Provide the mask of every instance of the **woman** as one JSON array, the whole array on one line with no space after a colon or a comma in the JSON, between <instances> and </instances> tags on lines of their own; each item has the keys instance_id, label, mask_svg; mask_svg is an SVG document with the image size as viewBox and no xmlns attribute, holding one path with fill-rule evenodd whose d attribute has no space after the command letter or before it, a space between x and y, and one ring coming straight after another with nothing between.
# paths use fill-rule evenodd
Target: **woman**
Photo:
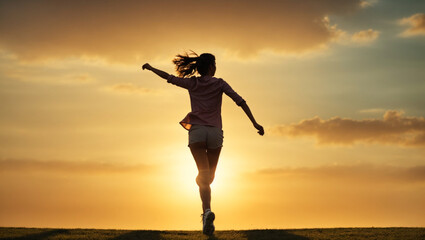
<instances>
[{"instance_id":1,"label":"woman","mask_svg":"<svg viewBox=\"0 0 425 240\"><path fill-rule=\"evenodd\" d=\"M180 123L183 127L189 131L189 147L194 158L198 169L198 174L196 178L202 202L203 214L202 213L203 229L203 233L207 235L212 235L215 229L213 222L215 218L210 206L211 198L211 192L210 185L213 181L223 141L223 137L221 113L222 95L224 93L230 97L237 105L241 107L249 118L260 135L264 134L264 128L256 122L249 108L244 99L240 96L222 79L213 77L216 71L215 56L206 52L199 56L195 53L192 53L193 57L187 55L177 55L173 62L176 66L176 70L180 77L174 76L153 67L147 63L143 65L142 69L150 70L168 82L188 90L190 97L192 110ZM192 76L197 72L201 76Z\"/></svg>"}]
</instances>

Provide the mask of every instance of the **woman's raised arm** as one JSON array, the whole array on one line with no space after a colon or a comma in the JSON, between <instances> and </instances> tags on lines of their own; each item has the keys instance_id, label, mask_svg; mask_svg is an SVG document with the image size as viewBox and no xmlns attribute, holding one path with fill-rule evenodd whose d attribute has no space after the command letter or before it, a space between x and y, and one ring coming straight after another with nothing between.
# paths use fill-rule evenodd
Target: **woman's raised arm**
<instances>
[{"instance_id":1,"label":"woman's raised arm","mask_svg":"<svg viewBox=\"0 0 425 240\"><path fill-rule=\"evenodd\" d=\"M158 75L160 77L167 80L170 75L167 73L161 70L155 68L150 65L151 64L145 63L142 67L143 70L146 69L151 71Z\"/></svg>"}]
</instances>

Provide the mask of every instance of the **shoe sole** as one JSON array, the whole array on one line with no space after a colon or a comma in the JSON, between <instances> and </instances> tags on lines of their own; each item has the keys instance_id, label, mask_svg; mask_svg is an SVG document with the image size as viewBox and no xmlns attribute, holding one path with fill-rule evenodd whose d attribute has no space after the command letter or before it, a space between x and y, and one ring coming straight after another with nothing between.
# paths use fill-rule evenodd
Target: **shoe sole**
<instances>
[{"instance_id":1,"label":"shoe sole","mask_svg":"<svg viewBox=\"0 0 425 240\"><path fill-rule=\"evenodd\" d=\"M213 222L215 219L215 215L212 211L207 217L205 221L206 221L205 226L203 230L203 233L206 235L210 236L214 233L215 229L215 225L214 227Z\"/></svg>"}]
</instances>

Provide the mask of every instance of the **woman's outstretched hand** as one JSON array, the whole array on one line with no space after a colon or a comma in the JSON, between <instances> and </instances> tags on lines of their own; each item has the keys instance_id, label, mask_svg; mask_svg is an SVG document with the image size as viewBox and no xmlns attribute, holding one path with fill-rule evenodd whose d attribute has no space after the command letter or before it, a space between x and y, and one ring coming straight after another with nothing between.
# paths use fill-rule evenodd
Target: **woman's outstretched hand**
<instances>
[{"instance_id":1,"label":"woman's outstretched hand","mask_svg":"<svg viewBox=\"0 0 425 240\"><path fill-rule=\"evenodd\" d=\"M147 69L150 70L153 68L149 65L151 64L145 63L142 67L143 70Z\"/></svg>"},{"instance_id":2,"label":"woman's outstretched hand","mask_svg":"<svg viewBox=\"0 0 425 240\"><path fill-rule=\"evenodd\" d=\"M167 73L161 70L157 69L153 67L148 63L145 63L142 67L143 71L144 70L146 69L151 71L160 77L164 79L168 79L170 75Z\"/></svg>"},{"instance_id":3,"label":"woman's outstretched hand","mask_svg":"<svg viewBox=\"0 0 425 240\"><path fill-rule=\"evenodd\" d=\"M258 132L262 137L264 134L264 128L260 125L257 123L255 123L254 126L258 131Z\"/></svg>"}]
</instances>

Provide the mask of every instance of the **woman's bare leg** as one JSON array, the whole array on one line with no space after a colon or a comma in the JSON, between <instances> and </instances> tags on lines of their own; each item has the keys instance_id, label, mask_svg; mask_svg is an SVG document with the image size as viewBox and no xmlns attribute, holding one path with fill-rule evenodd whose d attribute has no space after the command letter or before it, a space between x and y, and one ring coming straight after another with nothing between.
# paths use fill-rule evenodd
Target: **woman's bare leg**
<instances>
[{"instance_id":1,"label":"woman's bare leg","mask_svg":"<svg viewBox=\"0 0 425 240\"><path fill-rule=\"evenodd\" d=\"M197 142L199 143L194 143L190 145L191 151L197 165L198 170L197 183L199 187L200 195L202 202L202 206L204 213L206 209L211 209L211 190L210 185L214 180L216 168L218 163L219 156L221 151L221 147L214 149L206 149L206 142Z\"/></svg>"},{"instance_id":2,"label":"woman's bare leg","mask_svg":"<svg viewBox=\"0 0 425 240\"><path fill-rule=\"evenodd\" d=\"M210 175L210 170L207 152L206 143L204 142L198 142L190 145L190 149L195 160L198 170L198 175L196 181L199 187L200 195L202 202L203 213L207 209L211 209L210 202L211 202Z\"/></svg>"},{"instance_id":3,"label":"woman's bare leg","mask_svg":"<svg viewBox=\"0 0 425 240\"><path fill-rule=\"evenodd\" d=\"M210 176L210 185L213 181L215 176L215 172L217 167L218 161L220 155L221 149L221 147L214 149L207 149L207 155L209 164Z\"/></svg>"}]
</instances>

